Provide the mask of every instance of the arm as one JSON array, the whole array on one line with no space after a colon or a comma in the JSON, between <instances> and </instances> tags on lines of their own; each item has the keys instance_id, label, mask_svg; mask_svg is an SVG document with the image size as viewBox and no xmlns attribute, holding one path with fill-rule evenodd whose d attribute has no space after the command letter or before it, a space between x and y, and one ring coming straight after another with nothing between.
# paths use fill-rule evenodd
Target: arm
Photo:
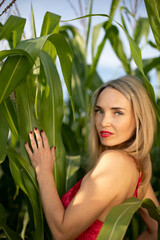
<instances>
[{"instance_id":1,"label":"arm","mask_svg":"<svg viewBox=\"0 0 160 240\"><path fill-rule=\"evenodd\" d=\"M43 207L46 218L53 237L58 240L65 239L74 239L87 229L107 208L108 213L113 206L118 204L125 200L126 194L126 188L128 192L130 192L131 166L129 166L129 161L124 160L118 153L109 153L103 154L94 170L86 175L85 179L76 195L70 203L66 210L64 208L58 195L53 175L53 168L55 160L54 147L50 150L47 138L44 132L39 133L39 132L36 128L35 131L37 145L33 133L29 134L32 148L32 152L30 149L28 144L25 144L26 150L31 160L31 162L36 172ZM130 167L130 169L126 168Z\"/></svg>"},{"instance_id":2,"label":"arm","mask_svg":"<svg viewBox=\"0 0 160 240\"><path fill-rule=\"evenodd\" d=\"M158 229L158 225L157 221L150 217L147 210L141 207L139 211L141 216L147 227L147 230L142 233L138 238L137 240L144 240L142 239L149 240L157 240ZM159 206L158 200L157 199L152 188L151 184L149 184L147 191L144 197L144 199L149 198L154 202L156 206Z\"/></svg>"}]
</instances>

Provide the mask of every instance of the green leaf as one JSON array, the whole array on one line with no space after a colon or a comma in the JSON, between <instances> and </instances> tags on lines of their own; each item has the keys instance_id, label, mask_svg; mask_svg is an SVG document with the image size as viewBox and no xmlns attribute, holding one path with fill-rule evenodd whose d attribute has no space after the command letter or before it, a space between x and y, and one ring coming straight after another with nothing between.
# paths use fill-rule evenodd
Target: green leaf
<instances>
[{"instance_id":1,"label":"green leaf","mask_svg":"<svg viewBox=\"0 0 160 240\"><path fill-rule=\"evenodd\" d=\"M56 163L54 168L54 172L55 180L58 190L61 196L64 193L65 189L66 161L65 163L65 152L61 136L61 131L63 116L63 94L61 84L57 70L52 59L46 52L42 51L39 54L46 80L46 88L42 95L42 99L40 102L40 108L38 113L41 124L46 133L51 147L56 146ZM47 108L45 107L48 106Z\"/></svg>"},{"instance_id":2,"label":"green leaf","mask_svg":"<svg viewBox=\"0 0 160 240\"><path fill-rule=\"evenodd\" d=\"M8 156L12 159L14 159L14 161L17 161L19 165L20 165L23 170L25 170L26 173L28 177L32 182L32 183L39 194L39 191L38 184L37 184L35 172L29 161L27 159L23 158L18 154L17 153L14 149L8 146L6 151Z\"/></svg>"},{"instance_id":3,"label":"green leaf","mask_svg":"<svg viewBox=\"0 0 160 240\"><path fill-rule=\"evenodd\" d=\"M56 157L57 161L54 169L55 179L57 186L58 190L60 194L64 193L65 183L65 153L64 148L61 137L61 128L63 116L63 94L61 84L57 70L54 64L53 60L46 52L42 50L39 54L40 64L39 74L37 75L29 74L25 82L18 87L16 91L18 112L19 128L21 129L20 134L20 144L21 154L24 158L28 158L27 154L24 147L24 142L29 141L28 134L34 127L38 127L40 131L42 129L45 131L49 141L50 147L56 146ZM36 102L36 111L35 108L35 100Z\"/></svg>"},{"instance_id":4,"label":"green leaf","mask_svg":"<svg viewBox=\"0 0 160 240\"><path fill-rule=\"evenodd\" d=\"M75 133L68 124L64 124L63 122L62 127L62 137L64 144L66 152L68 152L70 154L77 154L80 150L80 149L79 145L77 141L77 137ZM67 140L70 139L70 141Z\"/></svg>"},{"instance_id":5,"label":"green leaf","mask_svg":"<svg viewBox=\"0 0 160 240\"><path fill-rule=\"evenodd\" d=\"M35 230L33 234L33 239L36 240L44 240L44 227L43 214L41 202L40 196L37 192L34 185L33 184L29 177L28 179L28 175L25 170L24 172L23 170L22 175L23 181L28 193L28 197L32 206L33 213L34 217L34 224Z\"/></svg>"},{"instance_id":6,"label":"green leaf","mask_svg":"<svg viewBox=\"0 0 160 240\"><path fill-rule=\"evenodd\" d=\"M61 16L58 15L50 12L46 12L45 16L44 17L42 27L40 36L43 36L54 33L54 31L59 24L59 23Z\"/></svg>"},{"instance_id":7,"label":"green leaf","mask_svg":"<svg viewBox=\"0 0 160 240\"><path fill-rule=\"evenodd\" d=\"M9 160L9 165L12 176L16 185L28 196L28 193L25 186L24 185L23 179L22 177L22 173L23 169L19 163L16 158L13 154L11 155L8 154Z\"/></svg>"},{"instance_id":8,"label":"green leaf","mask_svg":"<svg viewBox=\"0 0 160 240\"><path fill-rule=\"evenodd\" d=\"M16 49L21 49L27 52L31 57L34 61L35 61L38 55L38 54L43 48L47 40L49 40L55 47L59 57L63 75L69 93L74 113L74 110L72 98L71 81L72 65L72 59L73 57L72 52L69 45L65 39L61 34L56 33L51 35L43 36L41 37L36 39L28 40L21 42L17 47L16 45ZM16 56L12 57L9 57L5 62L1 70L0 75L0 86L1 84L0 93L0 103L14 90L27 75L30 71L32 67L32 65L28 59L24 56L18 57L20 56Z\"/></svg>"},{"instance_id":9,"label":"green leaf","mask_svg":"<svg viewBox=\"0 0 160 240\"><path fill-rule=\"evenodd\" d=\"M160 24L160 1L158 0L149 1L151 0L144 0L148 15L149 20L152 30L155 40L157 44L158 49L160 50L160 26L159 28Z\"/></svg>"},{"instance_id":10,"label":"green leaf","mask_svg":"<svg viewBox=\"0 0 160 240\"><path fill-rule=\"evenodd\" d=\"M61 34L57 33L56 33L52 35L51 34L48 40L52 42L54 45L56 49L60 62L62 70L62 71L66 85L70 98L72 106L73 112L73 116L74 114L74 109L72 97L72 86L71 82L72 68L73 54L69 45L65 39Z\"/></svg>"},{"instance_id":11,"label":"green leaf","mask_svg":"<svg viewBox=\"0 0 160 240\"><path fill-rule=\"evenodd\" d=\"M78 74L75 64L73 66L73 76L72 80L73 84L73 97L75 105L79 107L79 108L83 110L85 109L85 105L84 86L82 81L81 80L80 76Z\"/></svg>"},{"instance_id":12,"label":"green leaf","mask_svg":"<svg viewBox=\"0 0 160 240\"><path fill-rule=\"evenodd\" d=\"M0 111L2 115L3 113L3 116L6 122L8 127L9 127L11 131L18 140L19 136L19 133L18 120L16 111L15 106L12 101L8 98L7 100L0 104Z\"/></svg>"},{"instance_id":13,"label":"green leaf","mask_svg":"<svg viewBox=\"0 0 160 240\"><path fill-rule=\"evenodd\" d=\"M92 84L90 88L92 91L93 92L97 90L97 88L99 88L103 83L103 82L97 71L96 71L93 79Z\"/></svg>"},{"instance_id":14,"label":"green leaf","mask_svg":"<svg viewBox=\"0 0 160 240\"><path fill-rule=\"evenodd\" d=\"M99 59L102 51L105 45L107 39L107 35L105 33L105 35L98 47L97 52L93 60L93 62L88 72L85 85L88 89L90 87L94 76ZM109 17L109 20L107 25L105 29L107 33L107 31L110 27L112 20L113 17L115 13L116 9L118 6L120 2L120 0L113 0L112 3L110 10L110 16L105 14L90 14L80 17L71 20L63 21L61 22L67 22L76 20L93 16L100 16Z\"/></svg>"},{"instance_id":15,"label":"green leaf","mask_svg":"<svg viewBox=\"0 0 160 240\"><path fill-rule=\"evenodd\" d=\"M48 34L47 36L43 36L38 38L25 40L26 41L21 41L16 47L16 49L20 49L26 51L32 58L34 62L35 62L39 52L40 51L43 49L44 45L46 42L49 36Z\"/></svg>"},{"instance_id":16,"label":"green leaf","mask_svg":"<svg viewBox=\"0 0 160 240\"><path fill-rule=\"evenodd\" d=\"M11 47L12 48L14 47L20 42L23 31L26 21L26 19L20 17L14 16L10 16L6 22L1 29L0 34L0 40L5 38L6 39L8 40Z\"/></svg>"},{"instance_id":17,"label":"green leaf","mask_svg":"<svg viewBox=\"0 0 160 240\"><path fill-rule=\"evenodd\" d=\"M142 206L144 208L146 208L150 216L154 219L160 224L160 209L157 207L156 206L152 200L150 199L145 199L144 201L143 199Z\"/></svg>"},{"instance_id":18,"label":"green leaf","mask_svg":"<svg viewBox=\"0 0 160 240\"><path fill-rule=\"evenodd\" d=\"M36 31L35 22L33 9L32 2L31 4L31 11L32 25L32 30L33 38L36 38Z\"/></svg>"},{"instance_id":19,"label":"green leaf","mask_svg":"<svg viewBox=\"0 0 160 240\"><path fill-rule=\"evenodd\" d=\"M37 81L36 75L30 74L29 73L26 80L21 83L21 85L17 87L16 92L16 98L17 106L18 112L17 110L20 133L20 152L22 157L28 159L28 156L25 150L24 145L25 142L29 142L29 132L33 130L34 127L39 127L37 128L42 129L38 120L37 115L36 117L35 107L36 91L38 90Z\"/></svg>"},{"instance_id":20,"label":"green leaf","mask_svg":"<svg viewBox=\"0 0 160 240\"><path fill-rule=\"evenodd\" d=\"M66 157L67 163L67 167L66 182L66 191L67 191L75 185L77 181L77 171L79 170L81 161L81 157L80 155L72 156L67 155Z\"/></svg>"},{"instance_id":21,"label":"green leaf","mask_svg":"<svg viewBox=\"0 0 160 240\"><path fill-rule=\"evenodd\" d=\"M148 211L151 217L160 222L160 212L151 199L146 199L142 201L136 198L130 198L123 203L112 208L110 212L108 214L106 218L102 228L98 236L97 240L105 240L103 239L110 240L120 240L124 238L125 233L133 215L141 206L146 208Z\"/></svg>"},{"instance_id":22,"label":"green leaf","mask_svg":"<svg viewBox=\"0 0 160 240\"><path fill-rule=\"evenodd\" d=\"M41 36L44 36L50 34L57 33L59 30L59 22L61 17L60 16L50 12L46 12L45 16L44 16L41 32ZM43 48L43 50L44 50L51 56L54 61L56 60L57 53L55 48L53 44L49 41L48 40Z\"/></svg>"},{"instance_id":23,"label":"green leaf","mask_svg":"<svg viewBox=\"0 0 160 240\"><path fill-rule=\"evenodd\" d=\"M142 58L141 51L137 44L136 43L130 36L126 30L124 29L122 25L115 21L124 31L128 39L130 47L132 57L135 63L141 72L143 74L144 74L143 69Z\"/></svg>"},{"instance_id":24,"label":"green leaf","mask_svg":"<svg viewBox=\"0 0 160 240\"><path fill-rule=\"evenodd\" d=\"M8 97L11 93L27 75L31 69L31 67L32 67L28 58L24 56L16 56L12 57L9 57L5 62L0 72L0 86L1 84L0 93L0 103Z\"/></svg>"},{"instance_id":25,"label":"green leaf","mask_svg":"<svg viewBox=\"0 0 160 240\"><path fill-rule=\"evenodd\" d=\"M78 32L75 28L67 25L68 26L63 26L60 30L60 32L64 35L65 33L68 42L72 49L74 56L73 68L72 77L72 87L73 99L75 104L75 108L77 107L84 111L85 111L85 90L84 86L86 77L86 72L87 68L85 54L85 48L84 50L85 45L84 41Z\"/></svg>"},{"instance_id":26,"label":"green leaf","mask_svg":"<svg viewBox=\"0 0 160 240\"><path fill-rule=\"evenodd\" d=\"M94 26L93 28L92 37L92 58L94 58L95 54L95 52L97 41L100 31L103 27L106 22L103 22L99 24Z\"/></svg>"},{"instance_id":27,"label":"green leaf","mask_svg":"<svg viewBox=\"0 0 160 240\"><path fill-rule=\"evenodd\" d=\"M115 14L116 11L120 3L120 0L112 0L112 2L110 10L110 15L109 13L111 20Z\"/></svg>"},{"instance_id":28,"label":"green leaf","mask_svg":"<svg viewBox=\"0 0 160 240\"><path fill-rule=\"evenodd\" d=\"M86 44L85 48L85 52L87 52L87 50L89 38L91 26L91 22L92 18L90 17L89 17L87 31ZM91 0L90 3L90 7L89 14L93 13L92 12L93 4L93 0Z\"/></svg>"},{"instance_id":29,"label":"green leaf","mask_svg":"<svg viewBox=\"0 0 160 240\"><path fill-rule=\"evenodd\" d=\"M5 151L8 138L9 129L6 123L2 113L1 110L1 104L0 107L0 163L1 163L5 160L6 154L6 152Z\"/></svg>"},{"instance_id":30,"label":"green leaf","mask_svg":"<svg viewBox=\"0 0 160 240\"><path fill-rule=\"evenodd\" d=\"M0 61L1 61L5 58L10 56L14 56L18 55L19 56L26 56L29 60L32 65L34 62L30 55L25 51L20 49L12 49L10 50L6 50L0 51Z\"/></svg>"},{"instance_id":31,"label":"green leaf","mask_svg":"<svg viewBox=\"0 0 160 240\"><path fill-rule=\"evenodd\" d=\"M22 240L22 238L15 232L7 226L7 214L3 206L2 205L1 203L0 206L0 230L1 228L4 232L8 240Z\"/></svg>"},{"instance_id":32,"label":"green leaf","mask_svg":"<svg viewBox=\"0 0 160 240\"><path fill-rule=\"evenodd\" d=\"M134 39L137 44L139 44L142 37L143 36L144 36L146 41L147 41L147 37L149 32L149 23L148 18L139 18L137 22L136 27L134 33Z\"/></svg>"},{"instance_id":33,"label":"green leaf","mask_svg":"<svg viewBox=\"0 0 160 240\"><path fill-rule=\"evenodd\" d=\"M160 57L158 57L156 58L145 59L143 60L144 72L146 76L150 70L151 71L153 68L160 68Z\"/></svg>"},{"instance_id":34,"label":"green leaf","mask_svg":"<svg viewBox=\"0 0 160 240\"><path fill-rule=\"evenodd\" d=\"M99 235L98 236L97 240L107 239L108 240L119 240L123 239L124 236L127 228L132 217L135 212L139 209L141 205L141 201L140 200L135 198L133 200L132 198L119 205L112 208L112 209L107 216L104 223Z\"/></svg>"},{"instance_id":35,"label":"green leaf","mask_svg":"<svg viewBox=\"0 0 160 240\"><path fill-rule=\"evenodd\" d=\"M35 173L29 161L23 158L19 155L17 154L15 150L9 147L7 149L7 154L9 158L11 171L14 179L18 186L22 189L29 199L32 207L34 219L34 224L35 230L33 234L33 239L36 240L44 240L44 229L43 216L41 203L38 186L36 179Z\"/></svg>"},{"instance_id":36,"label":"green leaf","mask_svg":"<svg viewBox=\"0 0 160 240\"><path fill-rule=\"evenodd\" d=\"M119 32L117 28L113 24L108 31L108 33L107 34L113 49L115 52L118 58L119 58L123 65L124 69L128 75L129 73L130 75L131 71L130 67L129 62L125 54L122 42L119 36Z\"/></svg>"}]
</instances>

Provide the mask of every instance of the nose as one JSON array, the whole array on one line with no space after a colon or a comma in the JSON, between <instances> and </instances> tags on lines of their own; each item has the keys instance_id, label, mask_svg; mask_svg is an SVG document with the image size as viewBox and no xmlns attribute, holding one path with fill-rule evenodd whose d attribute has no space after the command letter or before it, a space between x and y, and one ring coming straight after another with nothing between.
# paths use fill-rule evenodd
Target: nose
<instances>
[{"instance_id":1,"label":"nose","mask_svg":"<svg viewBox=\"0 0 160 240\"><path fill-rule=\"evenodd\" d=\"M106 127L111 125L111 116L108 114L104 114L103 118L101 119L101 123L102 127Z\"/></svg>"}]
</instances>

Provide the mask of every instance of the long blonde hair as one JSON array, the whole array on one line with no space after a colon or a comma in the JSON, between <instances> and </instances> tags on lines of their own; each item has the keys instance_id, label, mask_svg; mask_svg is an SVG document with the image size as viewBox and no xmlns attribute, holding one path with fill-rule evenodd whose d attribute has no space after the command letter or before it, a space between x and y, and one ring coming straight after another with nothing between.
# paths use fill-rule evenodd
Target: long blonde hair
<instances>
[{"instance_id":1,"label":"long blonde hair","mask_svg":"<svg viewBox=\"0 0 160 240\"><path fill-rule=\"evenodd\" d=\"M97 89L93 96L93 106L91 118L91 123L89 141L89 149L90 153L89 168L90 169L94 167L98 158L102 152L102 146L99 139L98 134L95 127L95 113L94 109L100 94L105 88L110 87L115 89L122 93L128 100L130 102L134 112L136 127L135 132L133 137L119 147L116 146L115 148L123 151L131 156L137 160L137 166L139 171L143 172L143 176L142 183L146 180L150 181L149 180L151 176L151 166L150 155L149 153L151 149L153 142L156 124L156 118L154 109L151 101L146 90L141 81L141 80L134 76L129 75L107 82Z\"/></svg>"}]
</instances>

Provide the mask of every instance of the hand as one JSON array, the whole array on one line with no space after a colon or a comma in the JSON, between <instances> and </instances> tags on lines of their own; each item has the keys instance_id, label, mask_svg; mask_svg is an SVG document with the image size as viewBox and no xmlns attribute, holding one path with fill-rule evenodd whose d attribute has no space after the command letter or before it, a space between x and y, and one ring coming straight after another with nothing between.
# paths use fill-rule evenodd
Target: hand
<instances>
[{"instance_id":1,"label":"hand","mask_svg":"<svg viewBox=\"0 0 160 240\"><path fill-rule=\"evenodd\" d=\"M29 136L31 144L32 150L30 148L28 143L25 143L25 147L31 161L32 165L34 168L37 174L40 172L44 172L47 173L52 172L53 174L53 168L55 161L55 148L54 146L51 150L49 146L48 140L44 131L42 129L41 134L37 128L34 128L34 133L32 132L29 133ZM35 132L35 137L34 135Z\"/></svg>"},{"instance_id":2,"label":"hand","mask_svg":"<svg viewBox=\"0 0 160 240\"><path fill-rule=\"evenodd\" d=\"M151 233L147 230L143 232L137 239L138 240L158 240L157 235L156 233Z\"/></svg>"}]
</instances>

